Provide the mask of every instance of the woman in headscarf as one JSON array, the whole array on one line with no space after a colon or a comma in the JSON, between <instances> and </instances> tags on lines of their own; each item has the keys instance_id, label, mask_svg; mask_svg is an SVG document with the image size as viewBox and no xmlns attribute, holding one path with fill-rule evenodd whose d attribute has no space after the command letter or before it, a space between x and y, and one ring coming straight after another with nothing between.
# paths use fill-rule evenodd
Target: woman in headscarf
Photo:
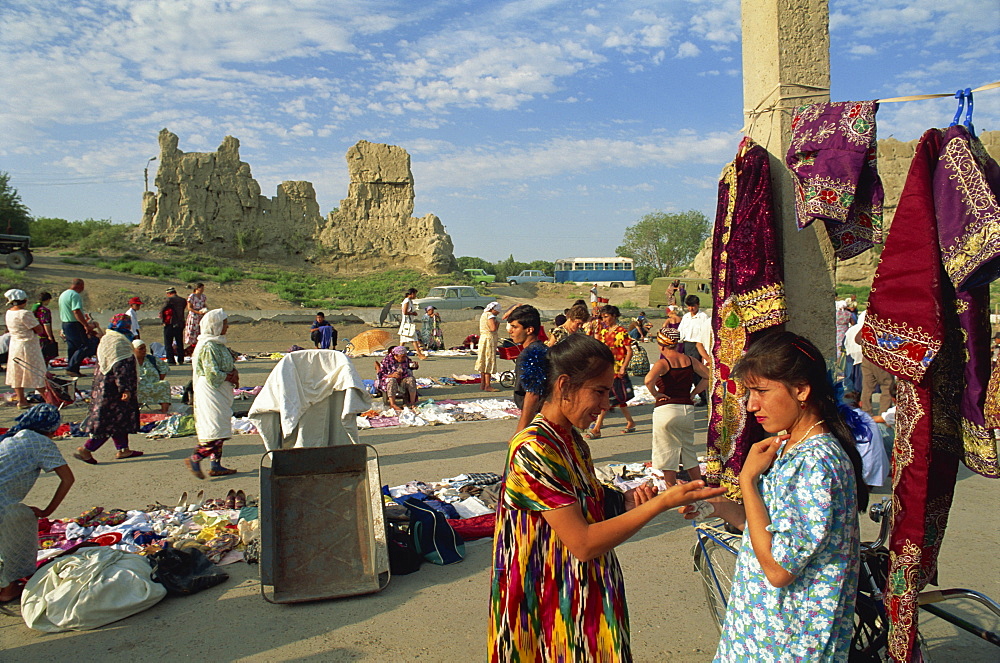
<instances>
[{"instance_id":1,"label":"woman in headscarf","mask_svg":"<svg viewBox=\"0 0 1000 663\"><path fill-rule=\"evenodd\" d=\"M137 396L138 378L132 344L131 321L125 313L119 313L112 318L107 331L101 338L97 350L98 365L95 372L89 413L82 427L90 436L86 443L77 449L74 457L88 464L98 464L92 454L103 446L110 436L117 450L114 458L123 459L141 456L143 452L130 449L128 435L139 431L139 412Z\"/></svg>"},{"instance_id":2,"label":"woman in headscarf","mask_svg":"<svg viewBox=\"0 0 1000 663\"><path fill-rule=\"evenodd\" d=\"M490 387L492 374L496 369L497 346L499 322L498 316L499 310L499 303L495 301L488 304L482 313L479 324L479 331L478 356L475 367L481 377L481 390L489 392L495 392L500 390Z\"/></svg>"},{"instance_id":3,"label":"woman in headscarf","mask_svg":"<svg viewBox=\"0 0 1000 663\"><path fill-rule=\"evenodd\" d=\"M401 411L402 407L396 402L396 393L401 390L405 396L405 404L412 407L418 403L418 392L416 382L412 372L418 368L418 363L409 359L406 348L402 346L396 346L389 351L379 365L377 371L377 383L380 390L387 396L389 404L394 410Z\"/></svg>"},{"instance_id":4,"label":"woman in headscarf","mask_svg":"<svg viewBox=\"0 0 1000 663\"><path fill-rule=\"evenodd\" d=\"M195 284L192 293L187 299L186 310L187 314L184 332L184 340L185 348L191 348L195 346L199 337L201 320L207 312L207 298L204 292L204 284L199 282Z\"/></svg>"},{"instance_id":5,"label":"woman in headscarf","mask_svg":"<svg viewBox=\"0 0 1000 663\"><path fill-rule=\"evenodd\" d=\"M142 339L134 339L132 342L138 370L138 404L150 407L156 404L160 405L161 413L167 413L171 402L170 385L165 379L169 369L165 361L156 357L148 352L146 344Z\"/></svg>"},{"instance_id":6,"label":"woman in headscarf","mask_svg":"<svg viewBox=\"0 0 1000 663\"><path fill-rule=\"evenodd\" d=\"M232 436L231 416L234 397L233 389L239 386L239 377L232 352L227 348L225 335L228 329L227 315L223 309L213 309L202 317L198 341L192 356L195 424L199 443L190 457L185 460L185 465L199 479L206 478L200 466L202 460L209 458L211 463L208 475L214 477L236 474L236 469L222 467L221 460L223 443Z\"/></svg>"},{"instance_id":7,"label":"woman in headscarf","mask_svg":"<svg viewBox=\"0 0 1000 663\"><path fill-rule=\"evenodd\" d=\"M46 366L37 337L45 331L37 318L25 307L28 296L26 292L20 289L10 289L4 294L10 306L5 317L5 323L10 336L6 384L12 387L15 393L18 408L26 409L32 406L25 396L25 388L39 389L43 387Z\"/></svg>"},{"instance_id":8,"label":"woman in headscarf","mask_svg":"<svg viewBox=\"0 0 1000 663\"><path fill-rule=\"evenodd\" d=\"M22 589L16 581L35 573L38 547L38 519L50 516L62 501L74 482L74 476L52 439L61 422L59 411L53 405L39 404L17 417L16 423L0 440L0 602L8 602L18 598ZM22 501L30 491L42 470L56 473L60 482L46 508L26 506Z\"/></svg>"}]
</instances>

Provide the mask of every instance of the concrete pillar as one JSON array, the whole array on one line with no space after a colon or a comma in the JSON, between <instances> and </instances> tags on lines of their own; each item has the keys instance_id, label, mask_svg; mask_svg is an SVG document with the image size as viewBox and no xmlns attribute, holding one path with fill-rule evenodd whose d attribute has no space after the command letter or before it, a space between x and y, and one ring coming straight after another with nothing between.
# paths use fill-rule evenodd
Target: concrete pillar
<instances>
[{"instance_id":1,"label":"concrete pillar","mask_svg":"<svg viewBox=\"0 0 1000 663\"><path fill-rule=\"evenodd\" d=\"M791 176L784 164L784 156L790 144L792 114L797 106L808 103L829 101L830 70L829 57L829 13L827 0L741 0L744 113L750 136L770 153L775 208L781 231L786 293L790 318L787 328L808 338L828 357L835 357L834 299L835 295L835 258L824 227L818 222L801 231L797 229L794 206L794 190Z\"/></svg>"}]
</instances>

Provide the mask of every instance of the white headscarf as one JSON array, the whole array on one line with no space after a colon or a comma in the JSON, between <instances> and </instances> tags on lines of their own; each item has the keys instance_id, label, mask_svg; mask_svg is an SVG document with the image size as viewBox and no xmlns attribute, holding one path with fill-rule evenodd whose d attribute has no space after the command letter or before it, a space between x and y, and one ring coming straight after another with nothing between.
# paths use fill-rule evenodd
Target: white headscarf
<instances>
[{"instance_id":1,"label":"white headscarf","mask_svg":"<svg viewBox=\"0 0 1000 663\"><path fill-rule=\"evenodd\" d=\"M122 334L109 328L101 338L97 350L98 365L101 372L106 375L119 362L127 358L134 358L132 343Z\"/></svg>"},{"instance_id":2,"label":"white headscarf","mask_svg":"<svg viewBox=\"0 0 1000 663\"><path fill-rule=\"evenodd\" d=\"M500 307L498 301L493 301L486 306L484 310L488 312L489 311L495 311L499 312Z\"/></svg>"},{"instance_id":3,"label":"white headscarf","mask_svg":"<svg viewBox=\"0 0 1000 663\"><path fill-rule=\"evenodd\" d=\"M24 290L18 289L11 289L3 293L8 302L18 301L23 300L27 300L28 296Z\"/></svg>"},{"instance_id":4,"label":"white headscarf","mask_svg":"<svg viewBox=\"0 0 1000 663\"><path fill-rule=\"evenodd\" d=\"M226 338L222 333L223 326L228 317L224 310L220 308L214 309L203 315L200 324L200 333L195 347L192 353L192 368L197 372L197 365L199 357L206 343L213 342L224 346L226 343Z\"/></svg>"}]
</instances>

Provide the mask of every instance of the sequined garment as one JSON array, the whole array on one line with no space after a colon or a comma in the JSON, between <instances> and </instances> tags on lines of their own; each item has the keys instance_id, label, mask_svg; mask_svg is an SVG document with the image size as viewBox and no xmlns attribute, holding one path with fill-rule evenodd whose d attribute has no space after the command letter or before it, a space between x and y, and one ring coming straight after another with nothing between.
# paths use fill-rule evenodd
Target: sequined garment
<instances>
[{"instance_id":1,"label":"sequined garment","mask_svg":"<svg viewBox=\"0 0 1000 663\"><path fill-rule=\"evenodd\" d=\"M919 141L874 281L862 333L862 349L866 357L898 378L896 424L893 458L893 505L895 516L890 545L890 571L886 604L891 620L889 647L894 660L910 660L917 623L916 594L936 578L937 558L948 519L959 460L978 473L992 477L1000 476L996 446L987 424L989 368L988 286L1000 275L1000 168L986 153L980 141L959 125L945 130L929 129Z\"/></svg>"},{"instance_id":2,"label":"sequined garment","mask_svg":"<svg viewBox=\"0 0 1000 663\"><path fill-rule=\"evenodd\" d=\"M745 137L737 158L723 170L719 185L718 210L713 232L712 277L713 308L712 327L714 334L712 349L713 360L710 390L712 405L708 434L707 483L727 487L731 498L740 499L738 475L749 447L766 436L755 419L747 416L743 388L735 381L729 379L730 371L756 334L787 321L779 240L772 202L768 156L764 149Z\"/></svg>"}]
</instances>

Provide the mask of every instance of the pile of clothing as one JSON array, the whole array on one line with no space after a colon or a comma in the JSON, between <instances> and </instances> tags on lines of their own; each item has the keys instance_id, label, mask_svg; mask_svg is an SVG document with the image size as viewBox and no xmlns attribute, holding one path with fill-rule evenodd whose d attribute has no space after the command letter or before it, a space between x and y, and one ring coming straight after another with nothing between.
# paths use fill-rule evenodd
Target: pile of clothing
<instances>
[{"instance_id":1,"label":"pile of clothing","mask_svg":"<svg viewBox=\"0 0 1000 663\"><path fill-rule=\"evenodd\" d=\"M405 484L393 487L383 486L388 518L392 519L392 511L408 499L416 499L428 507L443 514L453 529L466 541L492 536L495 525L495 512L499 498L502 477L495 473L465 473L436 482L411 481Z\"/></svg>"},{"instance_id":2,"label":"pile of clothing","mask_svg":"<svg viewBox=\"0 0 1000 663\"><path fill-rule=\"evenodd\" d=\"M503 399L480 399L462 400L444 399L436 401L429 399L412 408L405 408L401 413L391 409L384 410L372 409L360 414L357 419L359 429L401 426L417 426L451 424L460 421L471 421L493 419L509 419L519 417L520 411L511 400Z\"/></svg>"}]
</instances>

